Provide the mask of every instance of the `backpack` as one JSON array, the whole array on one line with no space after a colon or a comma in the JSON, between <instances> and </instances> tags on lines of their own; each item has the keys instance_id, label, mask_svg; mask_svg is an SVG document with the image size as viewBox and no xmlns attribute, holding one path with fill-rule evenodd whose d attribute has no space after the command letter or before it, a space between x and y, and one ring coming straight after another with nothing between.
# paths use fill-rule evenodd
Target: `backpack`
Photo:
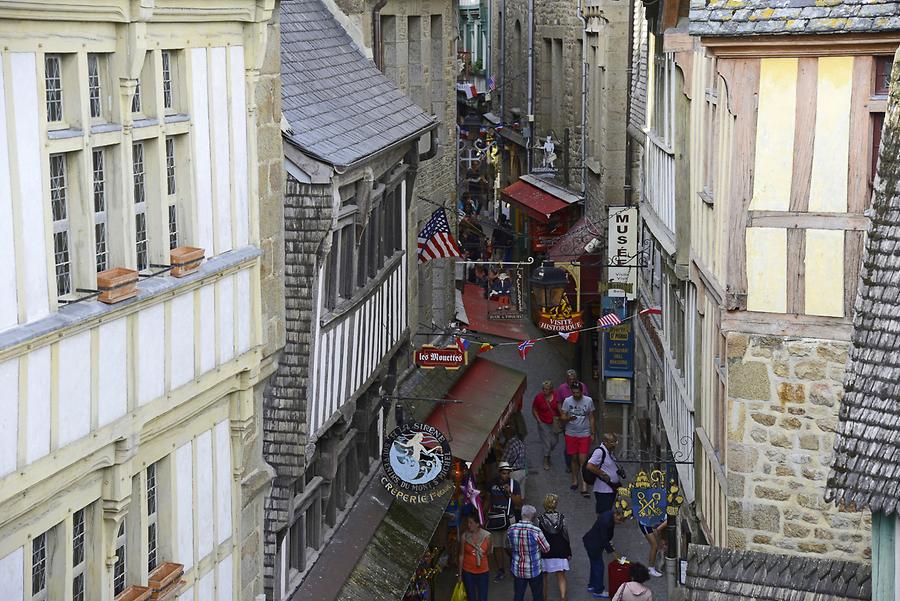
<instances>
[{"instance_id":1,"label":"backpack","mask_svg":"<svg viewBox=\"0 0 900 601\"><path fill-rule=\"evenodd\" d=\"M506 507L495 505L492 498L489 508L485 525L485 529L489 531L501 531L505 530L511 525L511 521L513 510L511 496L507 501ZM515 480L511 480L511 492L515 492Z\"/></svg>"},{"instance_id":2,"label":"backpack","mask_svg":"<svg viewBox=\"0 0 900 601\"><path fill-rule=\"evenodd\" d=\"M596 451L602 449L603 453L598 467L604 464L606 457L606 450L602 447L597 447L587 458L581 467L581 473L583 481L587 484L592 485L596 482L598 476L587 468L587 465L590 459Z\"/></svg>"}]
</instances>

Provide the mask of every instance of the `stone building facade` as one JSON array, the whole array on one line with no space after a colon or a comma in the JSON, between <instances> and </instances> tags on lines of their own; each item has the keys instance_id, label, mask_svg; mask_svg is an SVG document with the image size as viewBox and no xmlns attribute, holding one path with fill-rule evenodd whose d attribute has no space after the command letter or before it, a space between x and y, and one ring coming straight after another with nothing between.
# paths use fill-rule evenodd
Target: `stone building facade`
<instances>
[{"instance_id":1,"label":"stone building facade","mask_svg":"<svg viewBox=\"0 0 900 601\"><path fill-rule=\"evenodd\" d=\"M842 341L742 334L734 332L727 335L728 411L727 435L728 439L727 481L728 485L728 547L776 553L807 553L854 561L871 559L870 539L871 517L868 512L845 511L825 502L823 494L837 429L837 410L843 396L843 383L849 343Z\"/></svg>"}]
</instances>

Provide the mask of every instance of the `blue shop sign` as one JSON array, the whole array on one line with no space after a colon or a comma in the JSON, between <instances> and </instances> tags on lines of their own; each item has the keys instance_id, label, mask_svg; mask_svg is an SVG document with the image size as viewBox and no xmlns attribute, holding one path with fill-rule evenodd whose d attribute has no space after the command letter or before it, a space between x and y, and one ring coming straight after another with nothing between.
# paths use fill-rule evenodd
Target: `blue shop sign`
<instances>
[{"instance_id":1,"label":"blue shop sign","mask_svg":"<svg viewBox=\"0 0 900 601\"><path fill-rule=\"evenodd\" d=\"M604 335L604 347L603 364L604 378L632 378L634 369L634 339L633 324L629 321L605 330Z\"/></svg>"}]
</instances>

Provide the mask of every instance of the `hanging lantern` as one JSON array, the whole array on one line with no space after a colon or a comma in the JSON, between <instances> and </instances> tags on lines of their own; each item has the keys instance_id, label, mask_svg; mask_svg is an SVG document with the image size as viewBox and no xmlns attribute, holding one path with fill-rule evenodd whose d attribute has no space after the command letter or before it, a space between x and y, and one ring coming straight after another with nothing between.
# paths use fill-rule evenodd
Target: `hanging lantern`
<instances>
[{"instance_id":1,"label":"hanging lantern","mask_svg":"<svg viewBox=\"0 0 900 601\"><path fill-rule=\"evenodd\" d=\"M529 278L534 302L540 309L546 309L558 306L560 304L568 283L568 274L564 269L555 267L552 261L544 261L541 266L534 270Z\"/></svg>"}]
</instances>

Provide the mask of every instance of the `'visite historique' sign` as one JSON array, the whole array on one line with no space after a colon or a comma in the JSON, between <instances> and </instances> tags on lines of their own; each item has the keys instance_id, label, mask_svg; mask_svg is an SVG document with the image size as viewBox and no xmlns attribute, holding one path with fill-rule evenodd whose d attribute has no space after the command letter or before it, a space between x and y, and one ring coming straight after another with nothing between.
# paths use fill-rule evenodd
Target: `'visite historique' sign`
<instances>
[{"instance_id":1,"label":"'visite historique' sign","mask_svg":"<svg viewBox=\"0 0 900 601\"><path fill-rule=\"evenodd\" d=\"M442 432L427 424L417 423L410 423L395 428L388 437L382 450L381 462L384 473L381 477L381 482L388 492L400 500L413 504L421 504L428 503L444 495L454 483L446 481L453 462L449 444Z\"/></svg>"}]
</instances>

